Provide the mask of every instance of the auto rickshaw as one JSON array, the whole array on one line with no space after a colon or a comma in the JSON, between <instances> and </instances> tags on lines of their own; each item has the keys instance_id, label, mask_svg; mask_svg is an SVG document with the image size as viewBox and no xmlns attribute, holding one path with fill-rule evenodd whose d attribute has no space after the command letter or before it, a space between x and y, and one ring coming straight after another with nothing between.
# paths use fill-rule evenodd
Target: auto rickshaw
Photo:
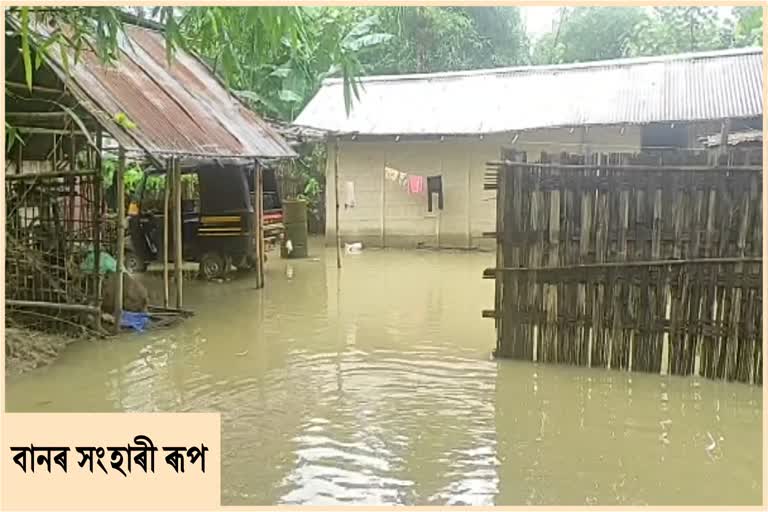
<instances>
[{"instance_id":1,"label":"auto rickshaw","mask_svg":"<svg viewBox=\"0 0 768 512\"><path fill-rule=\"evenodd\" d=\"M254 249L253 222L254 210L253 167L213 163L182 170L182 260L199 263L199 276L208 279L220 277L229 271L232 265L241 270L248 270L254 267ZM128 208L128 242L126 246L125 266L130 272L145 271L150 262L163 260L163 214L165 171L151 170L146 172ZM282 208L274 170L263 168L264 239L267 247L279 243L283 235ZM174 231L170 231L168 261L174 261L173 246Z\"/></svg>"}]
</instances>

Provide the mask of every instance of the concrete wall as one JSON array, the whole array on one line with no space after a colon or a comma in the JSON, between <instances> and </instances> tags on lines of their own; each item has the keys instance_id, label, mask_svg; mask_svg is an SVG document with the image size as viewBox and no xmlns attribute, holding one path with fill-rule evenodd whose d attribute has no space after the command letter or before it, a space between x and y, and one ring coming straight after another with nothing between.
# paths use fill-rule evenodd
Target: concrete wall
<instances>
[{"instance_id":1,"label":"concrete wall","mask_svg":"<svg viewBox=\"0 0 768 512\"><path fill-rule=\"evenodd\" d=\"M495 192L482 190L487 161L499 160L503 146L537 155L543 151L550 153L596 151L639 151L641 143L640 127L600 127L587 130L550 129L521 133L512 145L512 136L496 136L480 138L447 138L443 141L396 141L392 138L373 142L343 140L339 142L340 233L343 242L362 242L367 246L466 248L494 250L495 240L482 237L482 233L495 230ZM385 179L384 170L385 165L409 174L427 176L440 174L443 178L444 209L428 212L426 196L413 196L396 184ZM326 173L326 241L333 245L335 237L334 146L329 145ZM344 208L346 182L354 183L356 203L355 208Z\"/></svg>"}]
</instances>

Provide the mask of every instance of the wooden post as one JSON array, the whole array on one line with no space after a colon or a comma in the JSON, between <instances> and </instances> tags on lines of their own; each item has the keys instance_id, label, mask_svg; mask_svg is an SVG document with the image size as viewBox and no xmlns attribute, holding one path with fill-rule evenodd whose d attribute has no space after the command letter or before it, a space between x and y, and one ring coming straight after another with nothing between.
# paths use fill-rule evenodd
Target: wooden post
<instances>
[{"instance_id":1,"label":"wooden post","mask_svg":"<svg viewBox=\"0 0 768 512\"><path fill-rule=\"evenodd\" d=\"M97 306L101 311L102 299L102 277L100 269L101 249L101 231L102 227L101 223L102 217L101 213L103 180L102 157L101 151L103 138L101 129L97 131L97 147L95 153L95 167L99 172L95 175L94 184L94 201L93 208L94 230L94 265L96 280L96 288ZM100 332L102 327L101 320L101 314L96 314L96 330Z\"/></svg>"},{"instance_id":2,"label":"wooden post","mask_svg":"<svg viewBox=\"0 0 768 512\"><path fill-rule=\"evenodd\" d=\"M118 276L116 284L115 301L113 315L115 323L114 327L115 333L119 332L120 328L123 305L124 274L123 274L125 243L125 230L124 226L125 214L124 187L125 155L125 150L122 144L119 148L118 163L116 170L117 176L116 189L117 205L117 242L116 269Z\"/></svg>"},{"instance_id":3,"label":"wooden post","mask_svg":"<svg viewBox=\"0 0 768 512\"><path fill-rule=\"evenodd\" d=\"M164 307L169 307L169 262L168 258L169 244L170 208L170 192L172 185L172 181L173 159L171 158L167 163L166 168L164 198L163 221L163 271L164 293Z\"/></svg>"},{"instance_id":4,"label":"wooden post","mask_svg":"<svg viewBox=\"0 0 768 512\"><path fill-rule=\"evenodd\" d=\"M75 209L76 181L74 177L69 177L68 219L67 232L71 234L74 233L75 227ZM73 173L76 171L76 142L74 133L74 129L70 124L70 138L69 171Z\"/></svg>"},{"instance_id":5,"label":"wooden post","mask_svg":"<svg viewBox=\"0 0 768 512\"><path fill-rule=\"evenodd\" d=\"M261 252L261 245L259 242L259 223L263 222L259 215L259 162L255 160L253 170L253 176L251 176L251 181L253 185L253 227L251 228L253 232L253 264L255 265L256 277L256 288L262 288L261 277L261 266L265 256Z\"/></svg>"},{"instance_id":6,"label":"wooden post","mask_svg":"<svg viewBox=\"0 0 768 512\"><path fill-rule=\"evenodd\" d=\"M263 201L264 195L263 176L263 170L260 166L258 169L258 178L257 199L259 220L258 227L259 236L258 240L259 244L259 251L261 255L259 269L261 287L265 286L264 268L266 257L266 253L264 235L264 208Z\"/></svg>"},{"instance_id":7,"label":"wooden post","mask_svg":"<svg viewBox=\"0 0 768 512\"><path fill-rule=\"evenodd\" d=\"M471 220L472 198L471 175L472 177L472 158L473 154L470 152L468 168L467 167L466 188L466 227L467 249L472 249L472 232L471 228L472 224Z\"/></svg>"},{"instance_id":8,"label":"wooden post","mask_svg":"<svg viewBox=\"0 0 768 512\"><path fill-rule=\"evenodd\" d=\"M182 299L183 281L182 267L183 263L183 253L182 248L183 242L182 237L182 233L181 178L181 170L180 161L175 159L173 168L174 176L174 213L173 217L174 221L174 247L175 251L174 258L174 275L176 287L175 304L177 308L182 308L183 303Z\"/></svg>"},{"instance_id":9,"label":"wooden post","mask_svg":"<svg viewBox=\"0 0 768 512\"><path fill-rule=\"evenodd\" d=\"M386 247L386 179L387 157L385 152L384 164L382 169L381 184L381 205L380 234L381 246L382 248Z\"/></svg>"},{"instance_id":10,"label":"wooden post","mask_svg":"<svg viewBox=\"0 0 768 512\"><path fill-rule=\"evenodd\" d=\"M253 200L253 220L254 248L255 256L254 261L257 280L257 288L262 288L264 285L264 244L263 221L263 175L261 167L257 161L255 165L252 179L254 191Z\"/></svg>"},{"instance_id":11,"label":"wooden post","mask_svg":"<svg viewBox=\"0 0 768 512\"><path fill-rule=\"evenodd\" d=\"M341 268L341 252L339 230L339 178L338 174L339 160L339 140L336 136L334 143L334 171L335 193L335 232L336 246L337 268Z\"/></svg>"}]
</instances>

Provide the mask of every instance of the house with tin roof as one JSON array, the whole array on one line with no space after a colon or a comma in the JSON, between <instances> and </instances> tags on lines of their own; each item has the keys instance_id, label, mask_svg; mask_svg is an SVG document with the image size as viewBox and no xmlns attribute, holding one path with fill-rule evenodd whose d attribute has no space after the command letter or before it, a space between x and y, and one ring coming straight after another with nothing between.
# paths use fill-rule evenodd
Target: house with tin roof
<instances>
[{"instance_id":1,"label":"house with tin roof","mask_svg":"<svg viewBox=\"0 0 768 512\"><path fill-rule=\"evenodd\" d=\"M339 231L344 242L360 242L375 246L460 248L494 248L495 241L481 236L495 229L495 194L482 186L487 162L499 159L503 150L524 151L528 154L591 153L633 153L643 151L705 151L706 137L720 133L725 120L733 133L762 129L762 50L758 48L740 49L560 65L519 67L443 73L363 77L360 96L349 115L344 111L342 80L328 79L293 124L326 132L328 144L326 210L326 234L335 232L334 165L339 165Z\"/></svg>"}]
</instances>

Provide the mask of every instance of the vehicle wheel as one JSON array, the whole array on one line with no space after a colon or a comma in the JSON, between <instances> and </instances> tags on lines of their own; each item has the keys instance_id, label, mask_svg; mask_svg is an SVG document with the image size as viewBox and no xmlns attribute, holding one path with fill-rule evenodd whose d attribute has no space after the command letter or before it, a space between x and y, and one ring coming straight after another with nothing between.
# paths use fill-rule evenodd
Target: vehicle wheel
<instances>
[{"instance_id":1,"label":"vehicle wheel","mask_svg":"<svg viewBox=\"0 0 768 512\"><path fill-rule=\"evenodd\" d=\"M201 278L209 280L219 278L223 276L228 268L226 259L221 254L212 252L203 255L200 260L199 265L199 273Z\"/></svg>"},{"instance_id":2,"label":"vehicle wheel","mask_svg":"<svg viewBox=\"0 0 768 512\"><path fill-rule=\"evenodd\" d=\"M130 273L138 273L146 271L147 267L147 263L137 254L134 251L130 250L125 252L124 261L124 266L126 270Z\"/></svg>"}]
</instances>

